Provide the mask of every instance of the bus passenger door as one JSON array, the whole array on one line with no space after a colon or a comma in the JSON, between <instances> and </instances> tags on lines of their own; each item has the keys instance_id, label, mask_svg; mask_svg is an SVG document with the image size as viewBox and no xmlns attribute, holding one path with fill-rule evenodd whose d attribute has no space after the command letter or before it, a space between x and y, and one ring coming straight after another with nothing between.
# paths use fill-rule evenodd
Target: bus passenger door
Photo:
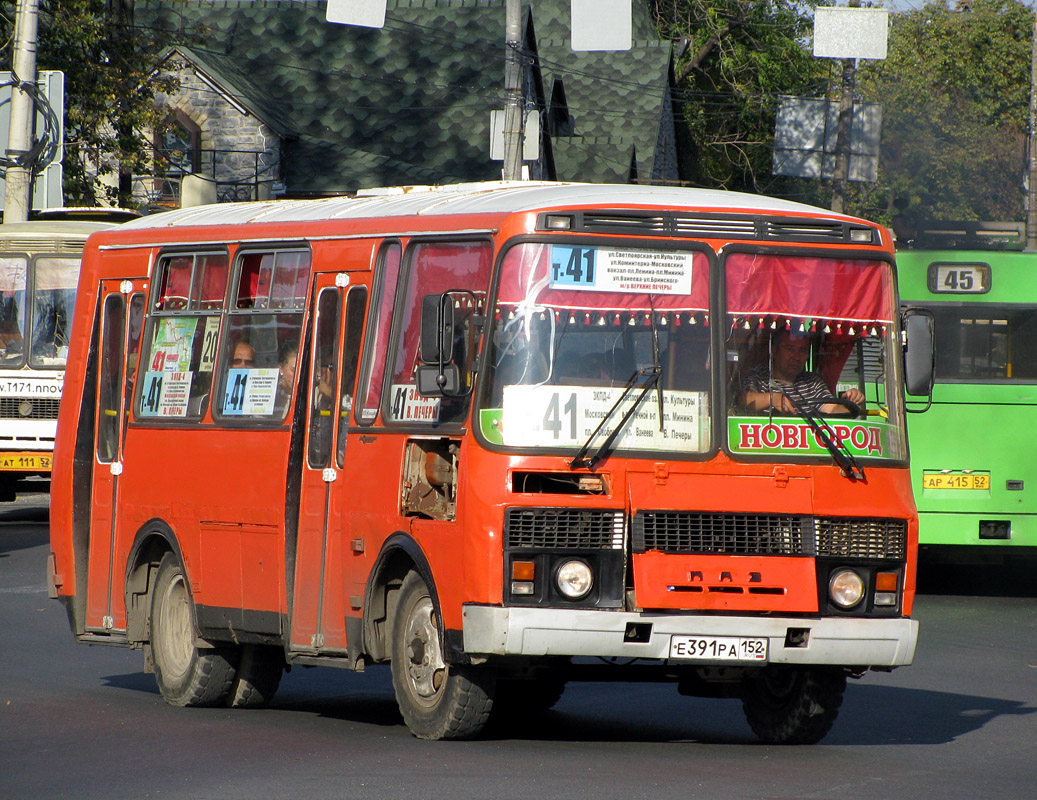
<instances>
[{"instance_id":1,"label":"bus passenger door","mask_svg":"<svg viewBox=\"0 0 1037 800\"><path fill-rule=\"evenodd\" d=\"M315 282L316 312L307 385L300 387L298 402L307 404L305 453L301 481L294 578L292 586L290 647L297 652L339 654L346 653L345 602L342 573L343 549L348 538L343 507L348 494L334 484L341 476L349 417L351 412L363 321L366 308L367 288L362 286L349 287L348 273L335 276L318 275Z\"/></svg>"},{"instance_id":2,"label":"bus passenger door","mask_svg":"<svg viewBox=\"0 0 1037 800\"><path fill-rule=\"evenodd\" d=\"M123 443L131 400L145 306L144 291L135 291L132 281L103 281L101 288L101 321L93 470L87 591L87 631L107 632L124 629L125 612L121 584L114 586L118 521L117 512Z\"/></svg>"}]
</instances>

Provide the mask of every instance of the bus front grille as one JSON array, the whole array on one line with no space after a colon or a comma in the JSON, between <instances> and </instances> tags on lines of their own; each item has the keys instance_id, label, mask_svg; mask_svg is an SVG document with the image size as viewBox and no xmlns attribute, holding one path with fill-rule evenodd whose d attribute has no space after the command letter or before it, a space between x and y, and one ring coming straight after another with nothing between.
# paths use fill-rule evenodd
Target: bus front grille
<instances>
[{"instance_id":1,"label":"bus front grille","mask_svg":"<svg viewBox=\"0 0 1037 800\"><path fill-rule=\"evenodd\" d=\"M620 511L545 507L513 507L506 510L504 529L504 547L511 549L622 549L624 542L624 513Z\"/></svg>"},{"instance_id":2,"label":"bus front grille","mask_svg":"<svg viewBox=\"0 0 1037 800\"><path fill-rule=\"evenodd\" d=\"M905 520L877 518L818 518L816 522L817 552L820 556L904 560L906 555L907 539L907 525Z\"/></svg>"},{"instance_id":3,"label":"bus front grille","mask_svg":"<svg viewBox=\"0 0 1037 800\"><path fill-rule=\"evenodd\" d=\"M656 550L666 553L688 554L791 555L802 555L804 551L803 541L804 518L790 515L734 514L721 514L669 511L642 511L635 515L632 530L632 545L634 553Z\"/></svg>"},{"instance_id":4,"label":"bus front grille","mask_svg":"<svg viewBox=\"0 0 1037 800\"><path fill-rule=\"evenodd\" d=\"M675 511L640 511L633 518L631 538L633 552L659 551L664 553L679 554L766 555L813 556L861 559L905 559L908 527L903 519L849 518L759 514L730 514Z\"/></svg>"},{"instance_id":5,"label":"bus front grille","mask_svg":"<svg viewBox=\"0 0 1037 800\"><path fill-rule=\"evenodd\" d=\"M25 398L3 397L0 401L0 418L9 419L57 420L58 412L60 402L59 398Z\"/></svg>"}]
</instances>

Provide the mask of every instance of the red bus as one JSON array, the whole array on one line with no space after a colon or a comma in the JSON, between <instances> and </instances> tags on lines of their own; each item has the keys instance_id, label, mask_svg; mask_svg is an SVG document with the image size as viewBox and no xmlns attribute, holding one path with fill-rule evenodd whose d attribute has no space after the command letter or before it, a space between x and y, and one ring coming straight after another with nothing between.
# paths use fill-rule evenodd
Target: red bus
<instances>
[{"instance_id":1,"label":"red bus","mask_svg":"<svg viewBox=\"0 0 1037 800\"><path fill-rule=\"evenodd\" d=\"M917 535L904 423L904 383L924 384L928 328L900 319L890 232L871 223L794 203L722 192L652 187L548 184L475 184L375 191L353 198L224 205L167 212L91 236L86 248L59 424L52 492L50 582L79 642L140 648L165 700L174 705L259 706L272 698L286 665L364 667L389 663L402 716L414 735L428 739L473 737L494 715L549 708L574 680L666 680L685 695L740 697L750 726L766 742L819 741L835 719L848 678L912 663L918 632L912 613ZM802 375L782 382L779 343L796 347ZM749 407L747 382L768 370L769 405ZM913 338L908 364L901 339Z\"/></svg>"}]
</instances>

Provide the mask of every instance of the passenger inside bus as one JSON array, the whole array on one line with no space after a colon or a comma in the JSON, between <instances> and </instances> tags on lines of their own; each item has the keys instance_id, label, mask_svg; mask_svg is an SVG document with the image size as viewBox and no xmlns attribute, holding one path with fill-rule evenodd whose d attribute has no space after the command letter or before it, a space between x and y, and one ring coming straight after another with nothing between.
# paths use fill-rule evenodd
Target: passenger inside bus
<instances>
[{"instance_id":1,"label":"passenger inside bus","mask_svg":"<svg viewBox=\"0 0 1037 800\"><path fill-rule=\"evenodd\" d=\"M232 354L231 363L232 367L239 368L249 368L254 366L255 360L255 349L247 340L241 339L235 345Z\"/></svg>"},{"instance_id":2,"label":"passenger inside bus","mask_svg":"<svg viewBox=\"0 0 1037 800\"><path fill-rule=\"evenodd\" d=\"M275 409L283 417L286 412L291 399L295 378L298 356L298 342L293 339L284 342L280 349L278 361L279 376L275 402Z\"/></svg>"},{"instance_id":3,"label":"passenger inside bus","mask_svg":"<svg viewBox=\"0 0 1037 800\"><path fill-rule=\"evenodd\" d=\"M850 408L835 402L821 402L835 396L833 392L817 373L805 370L812 349L809 335L780 329L771 340L770 359L746 371L741 377L736 404L751 411L764 412L772 409L778 413L793 414L798 413L793 401L826 414L845 415L854 413ZM864 395L858 388L850 388L836 395L860 407L864 402Z\"/></svg>"}]
</instances>

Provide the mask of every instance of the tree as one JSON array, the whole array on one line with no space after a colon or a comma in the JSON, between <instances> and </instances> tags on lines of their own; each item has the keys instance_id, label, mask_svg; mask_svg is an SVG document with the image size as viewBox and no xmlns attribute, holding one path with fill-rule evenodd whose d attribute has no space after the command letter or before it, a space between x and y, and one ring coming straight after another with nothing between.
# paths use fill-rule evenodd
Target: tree
<instances>
[{"instance_id":1,"label":"tree","mask_svg":"<svg viewBox=\"0 0 1037 800\"><path fill-rule=\"evenodd\" d=\"M861 214L888 220L896 200L907 201L909 214L927 218L1018 220L1023 219L1023 184L1030 81L1033 11L1018 0L973 0L948 8L942 0L933 0L919 10L893 15L886 60L863 63L857 85L864 98L881 103L883 112L879 184L874 188L857 187Z\"/></svg>"},{"instance_id":2,"label":"tree","mask_svg":"<svg viewBox=\"0 0 1037 800\"><path fill-rule=\"evenodd\" d=\"M175 81L156 72L157 61L165 45L154 32L132 27L132 0L40 0L37 68L65 72L65 129L64 190L68 205L97 205L103 200L129 206L132 202L131 187L124 179L118 189L106 184L103 178L114 173L146 175L152 171L152 132L160 128L163 121L154 101L157 93L174 90ZM9 40L13 30L15 2L1 4L0 35Z\"/></svg>"},{"instance_id":3,"label":"tree","mask_svg":"<svg viewBox=\"0 0 1037 800\"><path fill-rule=\"evenodd\" d=\"M771 172L774 125L780 95L823 95L830 65L814 58L806 44L813 26L809 5L788 0L652 0L650 6L661 36L678 42L675 70L676 98L685 137L682 158L682 175L697 185L784 195L806 190L811 200L817 202L821 185L772 176Z\"/></svg>"}]
</instances>

